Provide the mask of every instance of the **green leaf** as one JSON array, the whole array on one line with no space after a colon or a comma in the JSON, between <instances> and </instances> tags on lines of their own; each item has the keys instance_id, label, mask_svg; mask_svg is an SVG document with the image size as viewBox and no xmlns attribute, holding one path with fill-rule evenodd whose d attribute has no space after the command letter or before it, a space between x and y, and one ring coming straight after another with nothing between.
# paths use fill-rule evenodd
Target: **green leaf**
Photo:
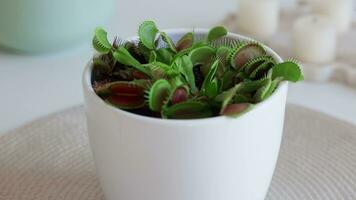
<instances>
[{"instance_id":1,"label":"green leaf","mask_svg":"<svg viewBox=\"0 0 356 200\"><path fill-rule=\"evenodd\" d=\"M297 82L303 79L303 76L299 66L295 62L289 61L275 65L272 69L273 71L272 75L273 79L280 77L284 79L282 80L285 80L293 82Z\"/></svg>"},{"instance_id":2,"label":"green leaf","mask_svg":"<svg viewBox=\"0 0 356 200\"><path fill-rule=\"evenodd\" d=\"M179 52L185 49L187 49L191 47L192 47L194 40L194 34L191 32L186 33L177 43L176 46L176 50Z\"/></svg>"},{"instance_id":3,"label":"green leaf","mask_svg":"<svg viewBox=\"0 0 356 200\"><path fill-rule=\"evenodd\" d=\"M193 64L194 65L206 63L211 61L215 56L215 49L211 47L207 46L202 46L204 47L200 47L193 50L189 53L189 56Z\"/></svg>"},{"instance_id":4,"label":"green leaf","mask_svg":"<svg viewBox=\"0 0 356 200\"><path fill-rule=\"evenodd\" d=\"M112 47L112 46L108 40L107 37L107 32L103 29L99 27L95 29L95 35L92 41L92 44L95 49L100 53L107 54L105 53L109 53Z\"/></svg>"},{"instance_id":5,"label":"green leaf","mask_svg":"<svg viewBox=\"0 0 356 200\"><path fill-rule=\"evenodd\" d=\"M188 45L186 48L179 51L178 52L174 57L174 61L177 57L180 57L184 55L188 55L191 51L200 47L206 46L206 43L200 42L195 42L197 43L192 42L194 43L192 44L188 47ZM179 47L177 44L177 50L178 50L178 46ZM178 45L180 41L178 41L178 43L177 43ZM183 42L182 45L184 44ZM195 40L191 40L193 41Z\"/></svg>"},{"instance_id":6,"label":"green leaf","mask_svg":"<svg viewBox=\"0 0 356 200\"><path fill-rule=\"evenodd\" d=\"M241 71L239 72L238 72L235 78L235 83L243 82L247 80L248 82L249 80L249 78L247 74Z\"/></svg>"},{"instance_id":7,"label":"green leaf","mask_svg":"<svg viewBox=\"0 0 356 200\"><path fill-rule=\"evenodd\" d=\"M222 112L222 116L223 115L236 118L248 112L254 108L254 105L249 103L241 103L237 104L231 104L227 106L226 107Z\"/></svg>"},{"instance_id":8,"label":"green leaf","mask_svg":"<svg viewBox=\"0 0 356 200\"><path fill-rule=\"evenodd\" d=\"M267 84L268 84L269 80L267 79L260 79L262 80L251 81L247 81L240 83L240 86L237 92L240 93L249 93L257 91L259 89Z\"/></svg>"},{"instance_id":9,"label":"green leaf","mask_svg":"<svg viewBox=\"0 0 356 200\"><path fill-rule=\"evenodd\" d=\"M205 77L204 81L202 85L202 93L209 96L210 97L212 97L210 92L210 96L207 92L210 90L211 91L210 87L214 87L210 85L212 84L216 84L214 80L216 80L215 77L216 72L219 64L219 60L216 60L212 65L210 70L206 77Z\"/></svg>"},{"instance_id":10,"label":"green leaf","mask_svg":"<svg viewBox=\"0 0 356 200\"><path fill-rule=\"evenodd\" d=\"M236 47L232 52L230 56L230 64L237 70L241 69L243 66L251 60L261 56L265 55L266 53L265 49L259 44L257 43L246 43Z\"/></svg>"},{"instance_id":11,"label":"green leaf","mask_svg":"<svg viewBox=\"0 0 356 200\"><path fill-rule=\"evenodd\" d=\"M155 51L151 51L149 62L152 63L150 62L155 62L157 59L157 55Z\"/></svg>"},{"instance_id":12,"label":"green leaf","mask_svg":"<svg viewBox=\"0 0 356 200\"><path fill-rule=\"evenodd\" d=\"M249 76L250 79L254 79L259 78L266 76L268 72L275 64L276 63L271 60L266 60L266 61L254 69L250 75Z\"/></svg>"},{"instance_id":13,"label":"green leaf","mask_svg":"<svg viewBox=\"0 0 356 200\"><path fill-rule=\"evenodd\" d=\"M221 26L218 26L213 28L209 31L208 36L208 38L207 39L209 43L222 37L226 36L228 32L225 27Z\"/></svg>"},{"instance_id":14,"label":"green leaf","mask_svg":"<svg viewBox=\"0 0 356 200\"><path fill-rule=\"evenodd\" d=\"M164 108L162 113L163 117L170 119L192 119L207 118L213 116L213 113L209 105L205 103L194 101L184 101L186 102L179 103L169 107L165 108Z\"/></svg>"},{"instance_id":15,"label":"green leaf","mask_svg":"<svg viewBox=\"0 0 356 200\"><path fill-rule=\"evenodd\" d=\"M259 56L259 57L252 59L249 61L241 68L240 69L241 72L245 72L244 73L249 75L250 74L257 68L262 64L265 63L265 62L270 60L271 59L267 56Z\"/></svg>"},{"instance_id":16,"label":"green leaf","mask_svg":"<svg viewBox=\"0 0 356 200\"><path fill-rule=\"evenodd\" d=\"M211 59L210 61L203 64L197 65L194 66L200 66L200 70L204 78L205 77L208 75L208 74L211 68L212 64L216 61L215 59ZM216 72L216 76L217 78L217 74Z\"/></svg>"},{"instance_id":17,"label":"green leaf","mask_svg":"<svg viewBox=\"0 0 356 200\"><path fill-rule=\"evenodd\" d=\"M174 43L170 37L164 32L159 33L161 34L162 40L166 43L170 50L176 53L177 51Z\"/></svg>"},{"instance_id":18,"label":"green leaf","mask_svg":"<svg viewBox=\"0 0 356 200\"><path fill-rule=\"evenodd\" d=\"M230 68L228 61L228 57L230 54L231 50L230 48L225 46L220 46L216 51L216 56L219 60L219 66L217 72L217 77L220 78L221 78L226 71Z\"/></svg>"},{"instance_id":19,"label":"green leaf","mask_svg":"<svg viewBox=\"0 0 356 200\"><path fill-rule=\"evenodd\" d=\"M176 66L180 72L182 74L189 85L193 94L197 92L197 88L195 82L195 77L193 71L193 65L191 61L188 56L182 56L181 58L176 60L176 63L175 61Z\"/></svg>"},{"instance_id":20,"label":"green leaf","mask_svg":"<svg viewBox=\"0 0 356 200\"><path fill-rule=\"evenodd\" d=\"M173 55L169 50L165 48L161 48L156 51L157 55L157 61L159 61L169 65L171 64L173 59Z\"/></svg>"},{"instance_id":21,"label":"green leaf","mask_svg":"<svg viewBox=\"0 0 356 200\"><path fill-rule=\"evenodd\" d=\"M122 64L134 67L136 69L146 74L146 75L150 75L149 71L141 65L142 64L138 61L132 56L128 50L123 47L119 47L118 50L117 48L113 54L113 58L114 56L115 60Z\"/></svg>"},{"instance_id":22,"label":"green leaf","mask_svg":"<svg viewBox=\"0 0 356 200\"><path fill-rule=\"evenodd\" d=\"M257 90L254 96L254 98L253 96L255 102L260 102L264 100L268 97L270 90L271 85L272 87L272 80L270 79L266 79L267 81L264 85Z\"/></svg>"},{"instance_id":23,"label":"green leaf","mask_svg":"<svg viewBox=\"0 0 356 200\"><path fill-rule=\"evenodd\" d=\"M216 78L208 84L205 89L205 94L210 98L212 98L216 96L217 94L218 96L219 88L218 80Z\"/></svg>"},{"instance_id":24,"label":"green leaf","mask_svg":"<svg viewBox=\"0 0 356 200\"><path fill-rule=\"evenodd\" d=\"M145 21L140 25L138 33L139 37L139 38L143 45L149 49L150 49L152 50L156 48L155 42L156 36L159 30L157 29L156 24L152 21Z\"/></svg>"},{"instance_id":25,"label":"green leaf","mask_svg":"<svg viewBox=\"0 0 356 200\"><path fill-rule=\"evenodd\" d=\"M221 78L222 81L221 90L225 91L225 90L230 88L233 87L234 83L235 80L234 80L237 73L236 71L232 70L227 70L229 71L225 71Z\"/></svg>"},{"instance_id":26,"label":"green leaf","mask_svg":"<svg viewBox=\"0 0 356 200\"><path fill-rule=\"evenodd\" d=\"M152 77L156 78L154 79L159 79L167 77L167 76L171 78L176 76L179 75L179 71L164 63L156 61L156 62L149 63L142 66L149 68L151 72Z\"/></svg>"},{"instance_id":27,"label":"green leaf","mask_svg":"<svg viewBox=\"0 0 356 200\"><path fill-rule=\"evenodd\" d=\"M157 80L152 86L149 92L148 97L149 107L152 111L159 112L163 109L162 108L168 101L169 96L171 92L171 86L168 81L164 79L159 79L161 80Z\"/></svg>"},{"instance_id":28,"label":"green leaf","mask_svg":"<svg viewBox=\"0 0 356 200\"><path fill-rule=\"evenodd\" d=\"M280 77L275 79L274 79L271 84L271 85L268 90L265 96L265 100L266 99L271 96L274 91L275 91L281 81L282 81L284 80Z\"/></svg>"},{"instance_id":29,"label":"green leaf","mask_svg":"<svg viewBox=\"0 0 356 200\"><path fill-rule=\"evenodd\" d=\"M173 88L182 87L186 84L185 80L183 83L183 77L181 76L177 76L179 75L175 76L171 78L168 79L168 80L170 83L172 87Z\"/></svg>"},{"instance_id":30,"label":"green leaf","mask_svg":"<svg viewBox=\"0 0 356 200\"><path fill-rule=\"evenodd\" d=\"M242 42L235 38L225 37L221 37L223 38L220 38L212 42L210 45L215 48L223 47L234 48L240 45L241 43Z\"/></svg>"},{"instance_id":31,"label":"green leaf","mask_svg":"<svg viewBox=\"0 0 356 200\"><path fill-rule=\"evenodd\" d=\"M251 97L250 94L236 94L233 100L234 104L245 103L247 103L251 101Z\"/></svg>"},{"instance_id":32,"label":"green leaf","mask_svg":"<svg viewBox=\"0 0 356 200\"><path fill-rule=\"evenodd\" d=\"M224 46L222 46L218 48L216 52L216 54L222 64L227 65L228 63L228 58L232 50L231 48Z\"/></svg>"},{"instance_id":33,"label":"green leaf","mask_svg":"<svg viewBox=\"0 0 356 200\"><path fill-rule=\"evenodd\" d=\"M139 42L137 48L139 52L139 54L143 56L147 62L149 61L151 53L152 50L148 48L141 42Z\"/></svg>"},{"instance_id":34,"label":"green leaf","mask_svg":"<svg viewBox=\"0 0 356 200\"><path fill-rule=\"evenodd\" d=\"M225 109L228 104L230 104L233 98L237 92L237 91L240 86L241 85L235 85L235 86L217 96L216 99L218 102L222 102L220 112L222 113Z\"/></svg>"},{"instance_id":35,"label":"green leaf","mask_svg":"<svg viewBox=\"0 0 356 200\"><path fill-rule=\"evenodd\" d=\"M134 58L126 48L122 47L119 47L113 54L113 56L119 63L130 66L139 66L142 64Z\"/></svg>"}]
</instances>

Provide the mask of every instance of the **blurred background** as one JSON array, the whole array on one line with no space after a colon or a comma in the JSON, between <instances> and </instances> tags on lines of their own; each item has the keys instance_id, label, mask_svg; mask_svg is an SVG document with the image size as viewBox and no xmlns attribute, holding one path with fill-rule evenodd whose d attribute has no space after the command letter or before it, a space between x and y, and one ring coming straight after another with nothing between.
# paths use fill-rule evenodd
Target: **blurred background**
<instances>
[{"instance_id":1,"label":"blurred background","mask_svg":"<svg viewBox=\"0 0 356 200\"><path fill-rule=\"evenodd\" d=\"M92 0L63 0L59 1L45 0L0 0L0 134L45 115L82 103L81 78L82 71L94 52L91 46L91 37L96 26L105 27L111 39L116 35L125 38L136 34L138 25L144 20L149 19L155 20L160 29L173 28L210 27L217 24L225 25L233 32L250 36L264 42L285 58L296 58L301 62L307 81L290 87L288 102L304 106L356 124L356 13L354 0L231 0L218 1L210 0Z\"/></svg>"}]
</instances>

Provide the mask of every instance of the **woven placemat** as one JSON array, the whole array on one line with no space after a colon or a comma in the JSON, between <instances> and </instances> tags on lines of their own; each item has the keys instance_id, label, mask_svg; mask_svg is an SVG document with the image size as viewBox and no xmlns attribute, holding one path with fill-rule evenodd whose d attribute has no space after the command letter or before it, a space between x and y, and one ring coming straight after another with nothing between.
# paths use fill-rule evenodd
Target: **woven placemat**
<instances>
[{"instance_id":1,"label":"woven placemat","mask_svg":"<svg viewBox=\"0 0 356 200\"><path fill-rule=\"evenodd\" d=\"M96 177L86 134L85 117L82 107L76 107L38 120L0 137L0 200L100 200L104 198ZM289 105L287 109L284 137L278 164L267 198L269 200L347 200L356 199L356 127L316 112L299 107Z\"/></svg>"}]
</instances>

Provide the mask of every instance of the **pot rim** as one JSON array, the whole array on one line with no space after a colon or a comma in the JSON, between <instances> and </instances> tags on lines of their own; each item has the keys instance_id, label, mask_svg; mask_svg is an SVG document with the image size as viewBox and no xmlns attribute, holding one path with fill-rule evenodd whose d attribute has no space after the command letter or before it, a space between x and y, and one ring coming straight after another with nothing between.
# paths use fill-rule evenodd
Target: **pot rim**
<instances>
[{"instance_id":1,"label":"pot rim","mask_svg":"<svg viewBox=\"0 0 356 200\"><path fill-rule=\"evenodd\" d=\"M104 101L95 93L91 83L91 74L93 65L92 64L92 58L87 64L83 72L82 81L84 92L88 94L94 101L95 104L101 105L101 107L118 114L123 115L128 118L135 120L143 121L151 123L168 124L179 124L183 125L185 124L189 124L189 122L200 123L211 123L220 120L228 119L237 120L243 118L259 109L270 102L275 98L277 98L283 93L282 88L289 86L287 81L282 81L277 88L269 98L259 103L255 104L254 108L247 112L237 118L230 118L226 116L219 116L206 118L192 119L168 119L156 118L137 114L133 113L127 111L113 106L108 104ZM169 35L174 34L183 34L192 31L192 29L186 28L180 28L178 29L168 29L162 30ZM269 47L261 43L266 50L268 54L272 56L278 63L283 62L283 59L274 51ZM239 34L228 32L226 37L230 37L242 40L251 41L258 41ZM198 28L194 28L194 32L200 34L207 34L210 29ZM138 37L139 36L135 36L128 39L130 41L137 41Z\"/></svg>"}]
</instances>

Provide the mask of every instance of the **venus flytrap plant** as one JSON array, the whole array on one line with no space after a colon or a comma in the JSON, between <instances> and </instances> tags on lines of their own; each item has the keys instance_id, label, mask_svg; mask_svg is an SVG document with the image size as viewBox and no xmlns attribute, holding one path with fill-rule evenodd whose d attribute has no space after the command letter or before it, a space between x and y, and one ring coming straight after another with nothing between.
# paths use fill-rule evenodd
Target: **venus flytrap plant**
<instances>
[{"instance_id":1,"label":"venus flytrap plant","mask_svg":"<svg viewBox=\"0 0 356 200\"><path fill-rule=\"evenodd\" d=\"M107 32L101 28L99 26L95 31L95 35L92 42L94 48L100 53L101 53L105 54L110 52L112 48L112 46L108 40L107 37Z\"/></svg>"},{"instance_id":2,"label":"venus flytrap plant","mask_svg":"<svg viewBox=\"0 0 356 200\"><path fill-rule=\"evenodd\" d=\"M261 78L269 70L276 64L273 59L266 59L262 64L258 66L254 69L253 69L251 73L249 73L249 78L253 80Z\"/></svg>"},{"instance_id":3,"label":"venus flytrap plant","mask_svg":"<svg viewBox=\"0 0 356 200\"><path fill-rule=\"evenodd\" d=\"M293 61L286 61L286 62L278 64L274 66L273 65L272 72L273 70L272 76L273 78L277 78L280 77L284 79L282 80L285 80L293 82L297 82L303 80L304 78L300 69L297 63Z\"/></svg>"},{"instance_id":4,"label":"venus flytrap plant","mask_svg":"<svg viewBox=\"0 0 356 200\"><path fill-rule=\"evenodd\" d=\"M227 36L228 32L224 27L218 26L211 29L206 36L200 35L195 35L194 31L186 33L175 44L166 32L160 32L153 21L145 21L139 27L138 34L139 38L137 42L117 39L111 44L107 38L107 33L102 28L96 28L93 40L93 46L100 55L93 59L92 81L94 90L102 99L115 107L139 114L170 119L191 119L212 117L222 115L237 117L253 109L254 105L265 100L272 95L282 81L298 82L304 78L297 62L292 60L277 64L275 59L271 57L260 43L252 41L240 41Z\"/></svg>"},{"instance_id":5,"label":"venus flytrap plant","mask_svg":"<svg viewBox=\"0 0 356 200\"><path fill-rule=\"evenodd\" d=\"M218 82L216 77L215 77L219 63L219 62L217 59L212 65L209 72L205 78L205 79L202 85L201 94L210 98L215 97L218 93Z\"/></svg>"},{"instance_id":6,"label":"venus flytrap plant","mask_svg":"<svg viewBox=\"0 0 356 200\"><path fill-rule=\"evenodd\" d=\"M173 91L171 95L170 100L172 104L172 105L184 102L188 100L189 96L189 89L187 87L181 86L179 87L178 87L174 90Z\"/></svg>"},{"instance_id":7,"label":"venus flytrap plant","mask_svg":"<svg viewBox=\"0 0 356 200\"><path fill-rule=\"evenodd\" d=\"M173 105L170 107L165 108L162 113L163 118L172 119L190 119L205 118L212 117L213 113L210 106L206 103L197 101L190 100L192 101L187 101L183 102Z\"/></svg>"},{"instance_id":8,"label":"venus flytrap plant","mask_svg":"<svg viewBox=\"0 0 356 200\"><path fill-rule=\"evenodd\" d=\"M237 70L241 69L246 63L252 59L257 58L257 57L266 55L266 53L265 49L261 45L256 42L243 42L234 48L230 56L230 63L233 68Z\"/></svg>"},{"instance_id":9,"label":"venus flytrap plant","mask_svg":"<svg viewBox=\"0 0 356 200\"><path fill-rule=\"evenodd\" d=\"M119 108L124 109L134 109L143 107L145 104L145 100L143 97L145 89L146 89L144 84L139 82L123 82L119 81L119 82L112 83L108 88L108 91L110 94L106 100L109 103Z\"/></svg>"},{"instance_id":10,"label":"venus flytrap plant","mask_svg":"<svg viewBox=\"0 0 356 200\"><path fill-rule=\"evenodd\" d=\"M244 114L252 109L253 109L254 105L249 103L240 103L236 104L230 104L227 106L225 108L221 113L223 115L229 116L232 117L238 117Z\"/></svg>"},{"instance_id":11,"label":"venus flytrap plant","mask_svg":"<svg viewBox=\"0 0 356 200\"><path fill-rule=\"evenodd\" d=\"M120 47L113 52L113 56L116 60L122 64L126 65L131 66L144 73L147 75L150 75L150 73L145 67L141 65L141 63L134 58L127 49L123 47Z\"/></svg>"},{"instance_id":12,"label":"venus flytrap plant","mask_svg":"<svg viewBox=\"0 0 356 200\"><path fill-rule=\"evenodd\" d=\"M141 43L147 48L151 50L154 50L156 47L155 39L156 39L157 34L159 31L153 21L145 21L139 26L138 35Z\"/></svg>"},{"instance_id":13,"label":"venus flytrap plant","mask_svg":"<svg viewBox=\"0 0 356 200\"><path fill-rule=\"evenodd\" d=\"M156 53L157 55L157 60L166 64L171 64L173 59L173 53L171 53L168 49L164 48L160 48L162 49L158 49Z\"/></svg>"},{"instance_id":14,"label":"venus flytrap plant","mask_svg":"<svg viewBox=\"0 0 356 200\"><path fill-rule=\"evenodd\" d=\"M226 71L229 69L228 62L228 58L231 52L231 48L224 46L219 46L216 51L216 55L219 61L219 65L217 73L217 76L220 78L224 73Z\"/></svg>"},{"instance_id":15,"label":"venus flytrap plant","mask_svg":"<svg viewBox=\"0 0 356 200\"><path fill-rule=\"evenodd\" d=\"M198 91L197 87L196 87L194 74L193 69L193 64L191 60L188 56L185 55L176 60L175 65L173 65L173 68L177 68L183 76L185 80L188 84L192 93L197 93Z\"/></svg>"},{"instance_id":16,"label":"venus flytrap plant","mask_svg":"<svg viewBox=\"0 0 356 200\"><path fill-rule=\"evenodd\" d=\"M160 34L162 38L162 40L166 43L168 47L172 52L177 53L177 49L174 43L170 37L164 32L161 32Z\"/></svg>"},{"instance_id":17,"label":"venus flytrap plant","mask_svg":"<svg viewBox=\"0 0 356 200\"><path fill-rule=\"evenodd\" d=\"M235 104L246 103L251 102L251 98L250 94L236 94L234 97L233 101Z\"/></svg>"},{"instance_id":18,"label":"venus flytrap plant","mask_svg":"<svg viewBox=\"0 0 356 200\"><path fill-rule=\"evenodd\" d=\"M212 28L209 32L207 38L207 42L209 43L213 42L218 39L227 35L228 32L225 27L221 26L219 26Z\"/></svg>"},{"instance_id":19,"label":"venus flytrap plant","mask_svg":"<svg viewBox=\"0 0 356 200\"><path fill-rule=\"evenodd\" d=\"M210 46L215 47L213 48L226 47L232 49L241 44L241 41L231 38L227 37L222 37L215 40L216 41L211 42Z\"/></svg>"},{"instance_id":20,"label":"venus flytrap plant","mask_svg":"<svg viewBox=\"0 0 356 200\"><path fill-rule=\"evenodd\" d=\"M148 102L149 108L153 111L157 112L161 112L164 105L169 101L169 97L172 89L170 84L167 80L163 79L159 79L161 80L158 80L153 84L148 93Z\"/></svg>"},{"instance_id":21,"label":"venus flytrap plant","mask_svg":"<svg viewBox=\"0 0 356 200\"><path fill-rule=\"evenodd\" d=\"M176 46L176 50L179 52L184 51L182 50L188 49L193 46L194 40L194 36L193 32L189 32L187 33L177 42Z\"/></svg>"}]
</instances>

